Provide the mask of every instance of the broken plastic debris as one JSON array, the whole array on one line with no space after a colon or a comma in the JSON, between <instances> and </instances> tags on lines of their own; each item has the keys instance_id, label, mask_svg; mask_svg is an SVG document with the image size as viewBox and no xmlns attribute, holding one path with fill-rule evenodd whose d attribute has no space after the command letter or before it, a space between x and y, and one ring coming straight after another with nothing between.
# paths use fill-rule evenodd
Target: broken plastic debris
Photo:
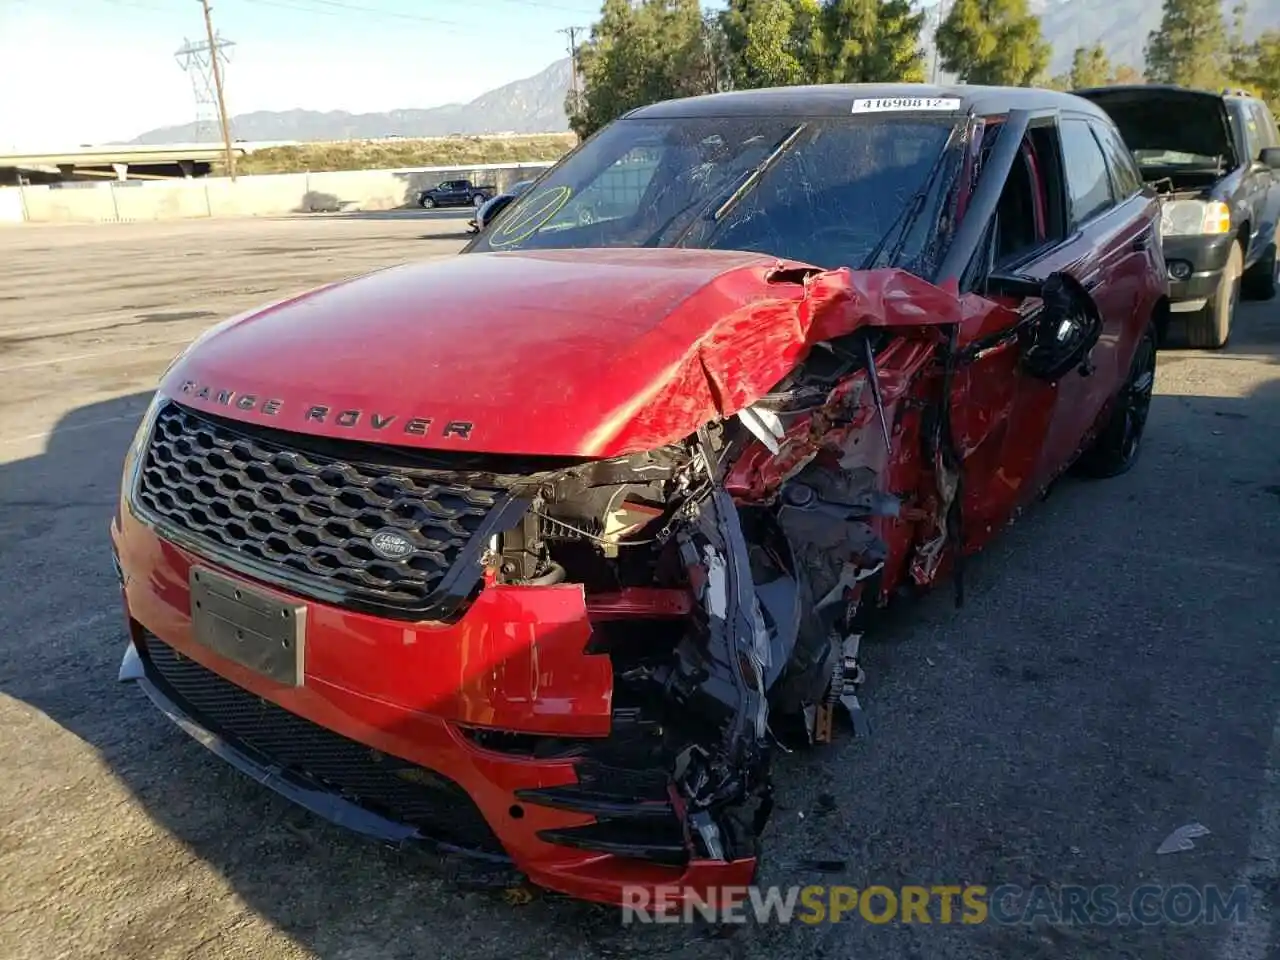
<instances>
[{"instance_id":1,"label":"broken plastic debris","mask_svg":"<svg viewBox=\"0 0 1280 960\"><path fill-rule=\"evenodd\" d=\"M1210 830L1197 822L1192 822L1179 827L1169 834L1155 852L1159 855L1186 851L1194 849L1193 839L1210 835Z\"/></svg>"},{"instance_id":2,"label":"broken plastic debris","mask_svg":"<svg viewBox=\"0 0 1280 960\"><path fill-rule=\"evenodd\" d=\"M706 590L706 595L710 614L723 621L727 613L727 573L724 558L709 545L704 548L704 555L706 560L708 580Z\"/></svg>"},{"instance_id":3,"label":"broken plastic debris","mask_svg":"<svg viewBox=\"0 0 1280 960\"><path fill-rule=\"evenodd\" d=\"M857 737L864 738L870 736L870 726L857 696L850 694L846 694L840 697L840 703L845 709L852 723Z\"/></svg>"},{"instance_id":4,"label":"broken plastic debris","mask_svg":"<svg viewBox=\"0 0 1280 960\"><path fill-rule=\"evenodd\" d=\"M504 899L509 906L523 906L531 903L534 899L534 894L532 890L526 886L509 887L503 890L502 895Z\"/></svg>"},{"instance_id":5,"label":"broken plastic debris","mask_svg":"<svg viewBox=\"0 0 1280 960\"><path fill-rule=\"evenodd\" d=\"M737 415L739 420L776 456L781 450L779 440L785 436L785 431L781 422L775 413L764 408L752 406L741 410Z\"/></svg>"}]
</instances>

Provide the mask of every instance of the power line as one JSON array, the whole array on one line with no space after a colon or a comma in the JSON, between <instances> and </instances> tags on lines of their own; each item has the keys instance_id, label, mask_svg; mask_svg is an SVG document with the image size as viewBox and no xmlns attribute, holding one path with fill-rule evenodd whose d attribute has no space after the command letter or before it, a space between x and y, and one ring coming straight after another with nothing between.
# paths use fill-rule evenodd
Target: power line
<instances>
[{"instance_id":1,"label":"power line","mask_svg":"<svg viewBox=\"0 0 1280 960\"><path fill-rule=\"evenodd\" d=\"M335 14L339 11L359 12L379 17L439 25L480 28L482 24L470 24L434 16L418 14L350 3L345 0L290 0L289 4L276 0L242 0L244 2L321 14ZM501 2L579 13L587 12L580 8L567 6L545 0L497 0ZM320 6L303 6L298 4L316 4Z\"/></svg>"},{"instance_id":2,"label":"power line","mask_svg":"<svg viewBox=\"0 0 1280 960\"><path fill-rule=\"evenodd\" d=\"M339 11L347 11L365 13L383 17L436 24L462 26L459 22L447 19L407 13L343 2L343 0L299 0L299 2L313 3L334 9L319 9L315 7L298 5L298 2L282 3L277 0L244 0L244 2L314 13L337 15Z\"/></svg>"},{"instance_id":3,"label":"power line","mask_svg":"<svg viewBox=\"0 0 1280 960\"><path fill-rule=\"evenodd\" d=\"M498 0L498 2L503 2L541 8L552 9L581 14L589 14L592 12L579 7L572 7L543 0Z\"/></svg>"}]
</instances>

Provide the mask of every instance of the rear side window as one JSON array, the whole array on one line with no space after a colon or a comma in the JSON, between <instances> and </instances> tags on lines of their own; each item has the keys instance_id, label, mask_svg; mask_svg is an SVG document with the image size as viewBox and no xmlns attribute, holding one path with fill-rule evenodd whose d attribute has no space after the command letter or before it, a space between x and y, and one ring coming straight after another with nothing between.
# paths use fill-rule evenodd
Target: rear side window
<instances>
[{"instance_id":1,"label":"rear side window","mask_svg":"<svg viewBox=\"0 0 1280 960\"><path fill-rule=\"evenodd\" d=\"M1276 131L1273 120L1266 105L1261 102L1253 102L1251 106L1259 133L1259 139L1260 149L1278 145Z\"/></svg>"},{"instance_id":2,"label":"rear side window","mask_svg":"<svg viewBox=\"0 0 1280 960\"><path fill-rule=\"evenodd\" d=\"M1107 210L1114 204L1110 176L1102 151L1087 122L1082 120L1066 119L1060 123L1064 166L1066 171L1072 225L1078 225Z\"/></svg>"},{"instance_id":3,"label":"rear side window","mask_svg":"<svg viewBox=\"0 0 1280 960\"><path fill-rule=\"evenodd\" d=\"M1257 117L1250 104L1246 101L1237 101L1238 107L1238 113L1242 125L1246 143L1246 162L1251 162L1257 160L1263 145L1262 140L1262 130L1259 125Z\"/></svg>"},{"instance_id":4,"label":"rear side window","mask_svg":"<svg viewBox=\"0 0 1280 960\"><path fill-rule=\"evenodd\" d=\"M1103 123L1092 123L1092 128L1105 156L1106 162L1111 174L1114 196L1119 202L1127 199L1140 191L1144 185L1133 156L1114 127Z\"/></svg>"}]
</instances>

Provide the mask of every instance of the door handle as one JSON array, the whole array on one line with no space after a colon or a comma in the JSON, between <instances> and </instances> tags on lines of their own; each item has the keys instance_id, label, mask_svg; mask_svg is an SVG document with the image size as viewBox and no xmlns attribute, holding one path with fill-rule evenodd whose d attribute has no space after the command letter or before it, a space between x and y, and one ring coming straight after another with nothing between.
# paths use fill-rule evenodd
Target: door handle
<instances>
[{"instance_id":1,"label":"door handle","mask_svg":"<svg viewBox=\"0 0 1280 960\"><path fill-rule=\"evenodd\" d=\"M1132 242L1131 249L1135 252L1146 252L1151 236L1151 230L1149 227L1143 229Z\"/></svg>"}]
</instances>

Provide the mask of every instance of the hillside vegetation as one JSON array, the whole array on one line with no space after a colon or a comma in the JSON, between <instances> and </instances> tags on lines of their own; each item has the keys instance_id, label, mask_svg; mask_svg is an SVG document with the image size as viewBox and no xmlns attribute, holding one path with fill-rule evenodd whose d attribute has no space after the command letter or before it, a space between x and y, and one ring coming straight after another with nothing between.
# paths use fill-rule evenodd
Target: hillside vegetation
<instances>
[{"instance_id":1,"label":"hillside vegetation","mask_svg":"<svg viewBox=\"0 0 1280 960\"><path fill-rule=\"evenodd\" d=\"M259 174L407 168L427 166L467 166L479 164L520 162L557 159L576 145L577 139L572 133L519 136L484 136L419 139L393 139L301 144L257 150L237 161L237 172L244 175ZM215 166L214 174L223 172Z\"/></svg>"}]
</instances>

